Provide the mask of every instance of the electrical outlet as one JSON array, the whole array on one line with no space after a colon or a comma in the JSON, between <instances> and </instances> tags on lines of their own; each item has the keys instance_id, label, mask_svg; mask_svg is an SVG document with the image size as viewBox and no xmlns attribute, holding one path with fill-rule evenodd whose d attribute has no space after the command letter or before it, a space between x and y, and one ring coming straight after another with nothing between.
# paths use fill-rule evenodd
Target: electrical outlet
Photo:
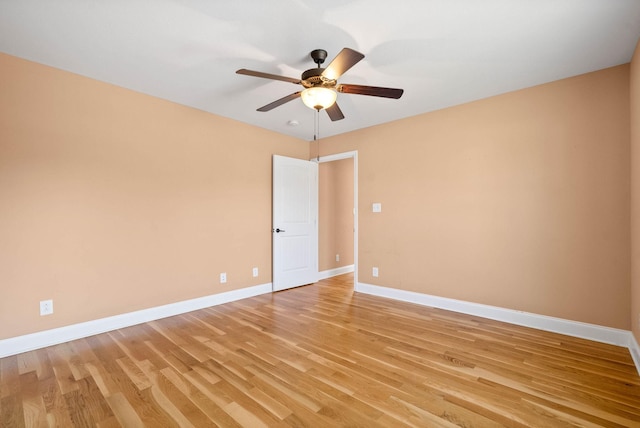
<instances>
[{"instance_id":1,"label":"electrical outlet","mask_svg":"<svg viewBox=\"0 0 640 428\"><path fill-rule=\"evenodd\" d=\"M339 262L340 260L340 255L338 254L337 253L335 258L336 262Z\"/></svg>"},{"instance_id":2,"label":"electrical outlet","mask_svg":"<svg viewBox=\"0 0 640 428\"><path fill-rule=\"evenodd\" d=\"M226 283L227 281L227 274L225 273L220 273L220 283Z\"/></svg>"},{"instance_id":3,"label":"electrical outlet","mask_svg":"<svg viewBox=\"0 0 640 428\"><path fill-rule=\"evenodd\" d=\"M254 267L252 270L252 273L253 277L258 277L259 273L258 267Z\"/></svg>"},{"instance_id":4,"label":"electrical outlet","mask_svg":"<svg viewBox=\"0 0 640 428\"><path fill-rule=\"evenodd\" d=\"M43 300L45 301L40 301L40 315L43 316L53 314L53 301L51 300Z\"/></svg>"},{"instance_id":5,"label":"electrical outlet","mask_svg":"<svg viewBox=\"0 0 640 428\"><path fill-rule=\"evenodd\" d=\"M379 273L378 267L373 267L372 270L372 276L374 277L378 277Z\"/></svg>"}]
</instances>

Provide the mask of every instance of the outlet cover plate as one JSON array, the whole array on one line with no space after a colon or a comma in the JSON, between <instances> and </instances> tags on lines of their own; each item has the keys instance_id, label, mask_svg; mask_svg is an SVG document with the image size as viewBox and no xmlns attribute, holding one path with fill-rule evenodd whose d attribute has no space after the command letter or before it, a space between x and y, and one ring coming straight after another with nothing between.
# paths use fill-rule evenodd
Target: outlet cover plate
<instances>
[{"instance_id":1,"label":"outlet cover plate","mask_svg":"<svg viewBox=\"0 0 640 428\"><path fill-rule=\"evenodd\" d=\"M43 316L53 314L53 301L51 300L43 300L45 301L40 301L40 315Z\"/></svg>"}]
</instances>

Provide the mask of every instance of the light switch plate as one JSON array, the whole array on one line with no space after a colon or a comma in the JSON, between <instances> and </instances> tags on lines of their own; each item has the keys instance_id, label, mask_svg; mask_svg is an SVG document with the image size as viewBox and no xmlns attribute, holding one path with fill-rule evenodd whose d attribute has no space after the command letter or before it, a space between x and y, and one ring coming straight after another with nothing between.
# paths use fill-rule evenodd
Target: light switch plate
<instances>
[{"instance_id":1,"label":"light switch plate","mask_svg":"<svg viewBox=\"0 0 640 428\"><path fill-rule=\"evenodd\" d=\"M381 203L373 203L372 206L372 212L376 213L380 213L381 211Z\"/></svg>"}]
</instances>

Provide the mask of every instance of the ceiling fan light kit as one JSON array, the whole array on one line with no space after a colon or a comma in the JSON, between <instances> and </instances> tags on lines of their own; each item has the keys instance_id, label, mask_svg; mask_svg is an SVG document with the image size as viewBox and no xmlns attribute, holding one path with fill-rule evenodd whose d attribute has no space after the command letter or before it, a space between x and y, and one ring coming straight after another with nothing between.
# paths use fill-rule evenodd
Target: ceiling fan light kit
<instances>
[{"instance_id":1,"label":"ceiling fan light kit","mask_svg":"<svg viewBox=\"0 0 640 428\"><path fill-rule=\"evenodd\" d=\"M337 79L345 72L364 58L363 54L349 48L344 48L331 62L325 69L321 67L327 56L327 51L320 49L314 50L309 54L318 67L303 72L300 79L298 79L245 69L236 70L236 73L251 76L283 81L302 85L305 89L286 96L257 109L257 111L264 112L269 111L296 98L300 97L305 105L317 111L326 110L329 117L332 121L342 120L344 116L336 102L338 92L352 94L364 95L395 99L399 99L403 93L402 89L358 85L346 84L338 84Z\"/></svg>"},{"instance_id":2,"label":"ceiling fan light kit","mask_svg":"<svg viewBox=\"0 0 640 428\"><path fill-rule=\"evenodd\" d=\"M311 87L302 91L301 96L303 103L308 107L317 110L325 109L333 105L337 98L337 92L332 89L324 87Z\"/></svg>"}]
</instances>

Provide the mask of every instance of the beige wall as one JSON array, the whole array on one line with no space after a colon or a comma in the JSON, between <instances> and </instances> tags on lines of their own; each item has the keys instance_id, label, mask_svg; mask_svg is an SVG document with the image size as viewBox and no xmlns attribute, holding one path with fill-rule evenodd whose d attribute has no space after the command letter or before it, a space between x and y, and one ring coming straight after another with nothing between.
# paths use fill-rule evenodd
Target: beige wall
<instances>
[{"instance_id":1,"label":"beige wall","mask_svg":"<svg viewBox=\"0 0 640 428\"><path fill-rule=\"evenodd\" d=\"M640 344L640 41L636 47L630 68L630 88L631 130L631 159L632 179L631 183L632 191L631 204L632 233L631 237L632 243L632 279L631 292L632 296L631 309L631 325L636 339Z\"/></svg>"},{"instance_id":2,"label":"beige wall","mask_svg":"<svg viewBox=\"0 0 640 428\"><path fill-rule=\"evenodd\" d=\"M326 139L322 154L359 150L359 281L368 283L630 330L630 264L629 65L624 65ZM372 202L382 202L382 213L371 214ZM379 266L379 278L371 277L372 266Z\"/></svg>"},{"instance_id":3,"label":"beige wall","mask_svg":"<svg viewBox=\"0 0 640 428\"><path fill-rule=\"evenodd\" d=\"M0 57L0 339L142 309L271 281L271 157L273 153L308 159L308 143L86 78L5 55ZM39 300L53 299L55 312L51 316L39 317ZM227 272L228 284L219 285L219 272ZM258 266L261 275L253 279L251 270Z\"/></svg>"},{"instance_id":4,"label":"beige wall","mask_svg":"<svg viewBox=\"0 0 640 428\"><path fill-rule=\"evenodd\" d=\"M354 219L353 215L354 201L353 158L338 160L319 164L319 270L324 271L354 264L354 246L353 235ZM336 261L336 254L340 255L340 260Z\"/></svg>"},{"instance_id":5,"label":"beige wall","mask_svg":"<svg viewBox=\"0 0 640 428\"><path fill-rule=\"evenodd\" d=\"M275 153L304 159L311 155L308 143L16 58L0 54L0 339L271 281L271 155ZM359 150L360 281L630 330L629 312L637 320L640 305L638 281L634 278L634 310L630 303L630 128L638 145L637 121L630 123L628 64L323 140L322 154ZM39 317L38 301L53 298L55 315ZM632 68L634 114L638 115L637 52ZM383 213L371 214L371 202L382 202ZM218 274L226 271L230 282L218 285ZM379 266L380 278L371 277L371 266ZM260 277L251 278L251 267L260 267Z\"/></svg>"}]
</instances>

